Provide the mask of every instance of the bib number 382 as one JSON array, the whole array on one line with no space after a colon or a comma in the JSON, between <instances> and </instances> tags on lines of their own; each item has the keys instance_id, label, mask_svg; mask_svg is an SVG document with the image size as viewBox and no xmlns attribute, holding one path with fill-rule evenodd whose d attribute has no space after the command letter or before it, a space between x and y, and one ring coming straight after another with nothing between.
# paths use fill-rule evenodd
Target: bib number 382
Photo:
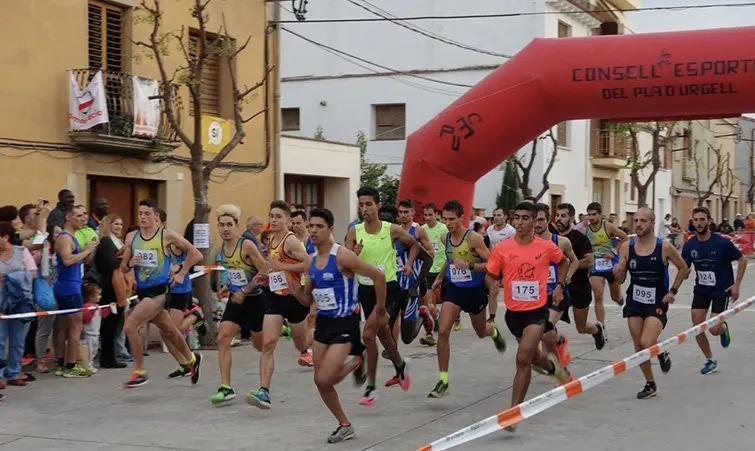
<instances>
[{"instance_id":1,"label":"bib number 382","mask_svg":"<svg viewBox=\"0 0 755 451\"><path fill-rule=\"evenodd\" d=\"M269 287L271 291L275 292L284 290L288 288L287 279L285 275L282 271L278 271L269 273L268 278Z\"/></svg>"}]
</instances>

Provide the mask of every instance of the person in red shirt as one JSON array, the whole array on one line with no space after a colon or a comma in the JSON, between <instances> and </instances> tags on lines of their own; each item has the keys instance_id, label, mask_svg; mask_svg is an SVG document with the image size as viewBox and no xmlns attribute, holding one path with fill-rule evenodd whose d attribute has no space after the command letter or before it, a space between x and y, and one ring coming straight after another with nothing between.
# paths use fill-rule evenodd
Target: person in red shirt
<instances>
[{"instance_id":1,"label":"person in red shirt","mask_svg":"<svg viewBox=\"0 0 755 451\"><path fill-rule=\"evenodd\" d=\"M545 332L553 330L553 324L549 322L549 313L547 285L551 262L558 265L558 280L552 294L553 304L558 305L563 299L564 282L569 264L563 253L555 243L534 236L534 226L536 218L536 206L528 202L523 202L516 206L512 223L516 230L514 238L499 243L490 254L486 267L488 284L495 284L503 273L504 301L506 306L505 321L509 329L519 343L516 356L516 370L512 393L512 407L524 401L529 386L533 364L544 369L562 383L568 382L569 376L560 364L556 354L543 355L538 348ZM512 426L506 429L512 432L516 428Z\"/></svg>"}]
</instances>

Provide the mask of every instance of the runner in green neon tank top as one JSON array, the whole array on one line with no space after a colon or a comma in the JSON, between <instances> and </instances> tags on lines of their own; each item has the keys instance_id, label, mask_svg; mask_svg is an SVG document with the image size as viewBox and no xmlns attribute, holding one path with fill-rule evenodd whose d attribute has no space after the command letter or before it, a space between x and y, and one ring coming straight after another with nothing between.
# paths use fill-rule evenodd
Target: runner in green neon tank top
<instances>
[{"instance_id":1,"label":"runner in green neon tank top","mask_svg":"<svg viewBox=\"0 0 755 451\"><path fill-rule=\"evenodd\" d=\"M433 320L432 323L425 324L425 336L419 340L421 344L427 346L436 346L436 341L433 333L436 328L439 316L436 307L436 303L440 300L435 298L435 290L430 289L442 269L445 262L445 238L448 234L448 229L445 224L439 221L440 214L436 205L432 203L429 203L424 205L424 218L425 222L422 227L426 232L432 244L434 252L434 258L432 266L428 275L425 281L427 292L422 299L423 307L428 309L430 316Z\"/></svg>"},{"instance_id":2,"label":"runner in green neon tank top","mask_svg":"<svg viewBox=\"0 0 755 451\"><path fill-rule=\"evenodd\" d=\"M402 307L402 292L397 281L396 268L396 253L393 243L397 239L410 249L405 271L409 274L420 250L418 242L398 225L380 221L378 214L380 203L380 193L374 188L366 186L357 191L360 211L364 221L348 231L345 242L347 248L354 251L362 260L380 269L385 275L387 286L387 296L384 304L377 299L372 280L364 276L358 276L358 298L367 319L363 332L363 337L367 350L368 383L364 394L359 403L369 407L375 404L377 397L375 381L378 361L377 335L381 341L396 369L402 390L408 390L411 383L409 375L410 360L402 357L388 325L387 309L391 316L398 314Z\"/></svg>"},{"instance_id":3,"label":"runner in green neon tank top","mask_svg":"<svg viewBox=\"0 0 755 451\"><path fill-rule=\"evenodd\" d=\"M595 314L598 321L602 326L605 336L605 308L603 303L604 287L604 280L609 283L610 294L613 301L620 306L624 304L624 299L620 292L620 284L614 279L613 268L618 258L618 250L623 242L627 240L627 235L615 225L603 219L602 214L602 207L600 203L594 202L587 206L588 224L585 233L593 248L594 254L594 265L590 272L590 282L594 296ZM613 245L616 238L617 243Z\"/></svg>"}]
</instances>

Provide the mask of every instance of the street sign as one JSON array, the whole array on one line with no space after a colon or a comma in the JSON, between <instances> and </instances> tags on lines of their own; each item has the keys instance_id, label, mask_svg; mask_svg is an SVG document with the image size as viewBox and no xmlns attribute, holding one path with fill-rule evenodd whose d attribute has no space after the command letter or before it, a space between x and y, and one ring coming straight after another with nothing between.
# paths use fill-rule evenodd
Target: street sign
<instances>
[{"instance_id":1,"label":"street sign","mask_svg":"<svg viewBox=\"0 0 755 451\"><path fill-rule=\"evenodd\" d=\"M225 119L207 115L202 115L201 119L203 151L217 154L230 140L232 136L232 126L231 122Z\"/></svg>"}]
</instances>

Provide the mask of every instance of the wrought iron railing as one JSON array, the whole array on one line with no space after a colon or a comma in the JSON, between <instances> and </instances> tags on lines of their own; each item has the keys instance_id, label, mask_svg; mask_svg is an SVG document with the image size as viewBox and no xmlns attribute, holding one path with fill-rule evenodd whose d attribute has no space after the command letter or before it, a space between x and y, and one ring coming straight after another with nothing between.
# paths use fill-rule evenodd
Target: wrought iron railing
<instances>
[{"instance_id":1,"label":"wrought iron railing","mask_svg":"<svg viewBox=\"0 0 755 451\"><path fill-rule=\"evenodd\" d=\"M116 136L140 138L132 136L134 119L133 84L132 74L102 70L105 93L109 119L109 123L98 125L87 131ZM163 105L157 135L154 139L167 142L178 142L178 135L169 122ZM100 69L75 69L71 71L80 89L84 89ZM173 110L180 127L183 114L183 105L179 94L176 89L172 98Z\"/></svg>"}]
</instances>

